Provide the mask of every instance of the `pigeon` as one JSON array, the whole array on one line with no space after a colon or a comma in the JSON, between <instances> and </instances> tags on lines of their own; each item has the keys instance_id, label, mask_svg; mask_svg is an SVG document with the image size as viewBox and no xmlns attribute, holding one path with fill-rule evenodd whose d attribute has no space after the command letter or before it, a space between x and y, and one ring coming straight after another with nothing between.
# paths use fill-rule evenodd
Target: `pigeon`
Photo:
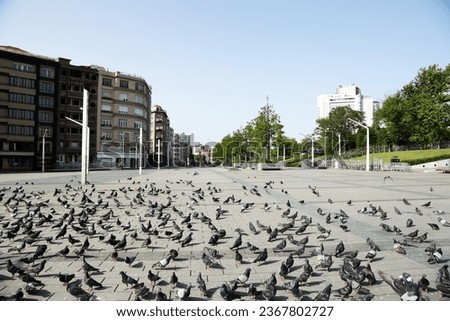
<instances>
[{"instance_id":1,"label":"pigeon","mask_svg":"<svg viewBox=\"0 0 450 321\"><path fill-rule=\"evenodd\" d=\"M231 250L235 249L239 249L239 248L242 244L242 234L239 234L239 235L235 240L233 243L233 244L230 248Z\"/></svg>"},{"instance_id":2,"label":"pigeon","mask_svg":"<svg viewBox=\"0 0 450 321\"><path fill-rule=\"evenodd\" d=\"M126 285L127 289L129 285L134 286L138 284L138 279L136 279L126 274L126 273L122 271L118 273L121 275L122 284L123 282Z\"/></svg>"},{"instance_id":3,"label":"pigeon","mask_svg":"<svg viewBox=\"0 0 450 321\"><path fill-rule=\"evenodd\" d=\"M193 234L191 231L181 242L181 246L183 247L187 246L192 242L193 238L192 236Z\"/></svg>"},{"instance_id":4,"label":"pigeon","mask_svg":"<svg viewBox=\"0 0 450 321\"><path fill-rule=\"evenodd\" d=\"M409 228L413 226L414 224L412 219L408 218L406 222L406 227Z\"/></svg>"},{"instance_id":5,"label":"pigeon","mask_svg":"<svg viewBox=\"0 0 450 321\"><path fill-rule=\"evenodd\" d=\"M250 276L251 272L251 268L247 268L241 275L236 278L236 279L240 285L245 285L248 280Z\"/></svg>"},{"instance_id":6,"label":"pigeon","mask_svg":"<svg viewBox=\"0 0 450 321\"><path fill-rule=\"evenodd\" d=\"M82 265L82 269L86 272L99 272L100 270L100 269L93 266L89 264L86 260L84 256L82 256L82 260L83 264Z\"/></svg>"},{"instance_id":7,"label":"pigeon","mask_svg":"<svg viewBox=\"0 0 450 321\"><path fill-rule=\"evenodd\" d=\"M265 247L262 252L260 252L258 256L257 256L253 262L254 263L260 262L264 262L265 263L268 257L267 249Z\"/></svg>"},{"instance_id":8,"label":"pigeon","mask_svg":"<svg viewBox=\"0 0 450 321\"><path fill-rule=\"evenodd\" d=\"M279 244L276 245L273 249L274 252L278 252L279 251L283 252L283 249L286 247L287 243L285 239L282 239Z\"/></svg>"},{"instance_id":9,"label":"pigeon","mask_svg":"<svg viewBox=\"0 0 450 321\"><path fill-rule=\"evenodd\" d=\"M277 291L275 286L271 284L266 284L265 288L262 291L262 295L265 299L265 300L269 301L273 300L276 295Z\"/></svg>"},{"instance_id":10,"label":"pigeon","mask_svg":"<svg viewBox=\"0 0 450 321\"><path fill-rule=\"evenodd\" d=\"M178 277L175 272L172 272L172 274L169 279L169 283L173 289L174 288L177 287L178 283Z\"/></svg>"},{"instance_id":11,"label":"pigeon","mask_svg":"<svg viewBox=\"0 0 450 321\"><path fill-rule=\"evenodd\" d=\"M440 217L437 218L437 219L440 224L446 227L450 227L450 222L449 222L446 220Z\"/></svg>"},{"instance_id":12,"label":"pigeon","mask_svg":"<svg viewBox=\"0 0 450 321\"><path fill-rule=\"evenodd\" d=\"M121 241L117 243L114 247L116 250L120 250L125 248L127 244L127 242L126 235L124 235Z\"/></svg>"},{"instance_id":13,"label":"pigeon","mask_svg":"<svg viewBox=\"0 0 450 321\"><path fill-rule=\"evenodd\" d=\"M237 299L241 299L241 296L237 293L233 291L230 291L225 283L223 283L220 288L220 295L224 301L232 301Z\"/></svg>"},{"instance_id":14,"label":"pigeon","mask_svg":"<svg viewBox=\"0 0 450 321\"><path fill-rule=\"evenodd\" d=\"M172 255L166 255L163 259L158 262L154 263L152 266L152 268L159 267L164 269L171 261L172 259Z\"/></svg>"},{"instance_id":15,"label":"pigeon","mask_svg":"<svg viewBox=\"0 0 450 321\"><path fill-rule=\"evenodd\" d=\"M192 285L189 285L185 288L180 288L176 290L175 295L179 299L184 301L189 299L191 292Z\"/></svg>"},{"instance_id":16,"label":"pigeon","mask_svg":"<svg viewBox=\"0 0 450 321\"><path fill-rule=\"evenodd\" d=\"M407 273L403 273L396 279L380 270L379 269L378 273L383 280L397 293L402 301L418 301L420 298L419 288L417 284L414 283L411 275Z\"/></svg>"},{"instance_id":17,"label":"pigeon","mask_svg":"<svg viewBox=\"0 0 450 321\"><path fill-rule=\"evenodd\" d=\"M85 271L84 282L91 290L95 287L96 288L102 288L103 286L102 284L91 277L87 271Z\"/></svg>"},{"instance_id":18,"label":"pigeon","mask_svg":"<svg viewBox=\"0 0 450 321\"><path fill-rule=\"evenodd\" d=\"M40 272L42 272L44 269L47 262L47 260L44 260L42 261L38 264L34 266L33 265L32 272L33 272L35 276L38 276Z\"/></svg>"},{"instance_id":19,"label":"pigeon","mask_svg":"<svg viewBox=\"0 0 450 321\"><path fill-rule=\"evenodd\" d=\"M59 273L58 276L59 281L65 285L66 285L74 279L75 275L76 274L65 274Z\"/></svg>"},{"instance_id":20,"label":"pigeon","mask_svg":"<svg viewBox=\"0 0 450 321\"><path fill-rule=\"evenodd\" d=\"M331 291L332 285L330 284L328 284L315 296L314 301L329 301L331 295Z\"/></svg>"},{"instance_id":21,"label":"pigeon","mask_svg":"<svg viewBox=\"0 0 450 321\"><path fill-rule=\"evenodd\" d=\"M404 197L402 200L404 204L409 206L410 205L412 204L406 199Z\"/></svg>"},{"instance_id":22,"label":"pigeon","mask_svg":"<svg viewBox=\"0 0 450 321\"><path fill-rule=\"evenodd\" d=\"M21 269L18 267L14 265L10 259L8 259L7 262L7 271L14 277L17 272L18 274Z\"/></svg>"},{"instance_id":23,"label":"pigeon","mask_svg":"<svg viewBox=\"0 0 450 321\"><path fill-rule=\"evenodd\" d=\"M148 272L147 277L150 282L150 283L153 287L157 284L155 283L161 279L162 278L158 275L153 273L152 272L149 268Z\"/></svg>"},{"instance_id":24,"label":"pigeon","mask_svg":"<svg viewBox=\"0 0 450 321\"><path fill-rule=\"evenodd\" d=\"M196 281L197 287L201 294L205 297L209 297L209 295L208 291L206 287L206 284L203 278L202 277L201 272L199 272Z\"/></svg>"},{"instance_id":25,"label":"pigeon","mask_svg":"<svg viewBox=\"0 0 450 321\"><path fill-rule=\"evenodd\" d=\"M422 291L427 292L428 292L428 288L430 284L429 280L427 279L425 274L422 274L422 276L418 281L418 285L421 289Z\"/></svg>"},{"instance_id":26,"label":"pigeon","mask_svg":"<svg viewBox=\"0 0 450 321\"><path fill-rule=\"evenodd\" d=\"M343 241L340 241L336 247L335 252L335 257L340 257L342 253L343 253L345 249L345 245L344 245Z\"/></svg>"},{"instance_id":27,"label":"pigeon","mask_svg":"<svg viewBox=\"0 0 450 321\"><path fill-rule=\"evenodd\" d=\"M242 264L243 258L242 254L237 250L235 250L235 261L237 265L238 265Z\"/></svg>"}]
</instances>

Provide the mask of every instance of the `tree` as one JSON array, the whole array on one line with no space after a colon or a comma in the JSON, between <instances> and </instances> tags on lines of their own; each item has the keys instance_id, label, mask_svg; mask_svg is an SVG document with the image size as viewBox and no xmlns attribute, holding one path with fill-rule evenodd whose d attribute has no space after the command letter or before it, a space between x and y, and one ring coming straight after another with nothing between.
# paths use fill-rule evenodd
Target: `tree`
<instances>
[{"instance_id":1,"label":"tree","mask_svg":"<svg viewBox=\"0 0 450 321\"><path fill-rule=\"evenodd\" d=\"M260 147L259 153L264 161L271 160L271 147L280 145L285 139L283 135L283 125L281 124L279 115L274 112L273 105L270 105L267 97L267 102L265 106L261 107L258 116L250 122L246 128L253 143Z\"/></svg>"},{"instance_id":2,"label":"tree","mask_svg":"<svg viewBox=\"0 0 450 321\"><path fill-rule=\"evenodd\" d=\"M442 69L436 65L432 65L427 68L421 68L415 78L394 95L387 98L384 103L382 108L376 112L375 117L377 123L380 129L384 127L386 135L392 143L399 145L412 144L419 145L422 147L430 147L435 146L439 147L442 143L450 138L449 128L450 124L450 63L446 68Z\"/></svg>"},{"instance_id":3,"label":"tree","mask_svg":"<svg viewBox=\"0 0 450 321\"><path fill-rule=\"evenodd\" d=\"M254 119L247 123L245 127L230 134L224 137L220 143L215 146L214 151L214 157L215 161L219 160L226 164L230 164L234 162L265 162L275 160L274 156L277 154L276 148L285 148L286 154L292 156L295 152L295 147L296 143L294 139L287 138L284 134L279 115L274 110L273 105L270 105L267 97L267 104L260 109L258 114ZM272 147L276 147L273 151Z\"/></svg>"},{"instance_id":4,"label":"tree","mask_svg":"<svg viewBox=\"0 0 450 321\"><path fill-rule=\"evenodd\" d=\"M350 118L358 122L363 123L364 121L364 113L360 111L356 111L347 106L340 106L331 110L327 118L321 118L316 121L318 125L318 134L320 137L320 144L323 146L327 146L327 152L331 151L333 154L334 150L332 145L324 140L332 136L326 134L330 132L335 135L340 134L342 140L345 140L348 147L353 148L357 147L355 138L355 134L360 128L358 125L348 120Z\"/></svg>"}]
</instances>

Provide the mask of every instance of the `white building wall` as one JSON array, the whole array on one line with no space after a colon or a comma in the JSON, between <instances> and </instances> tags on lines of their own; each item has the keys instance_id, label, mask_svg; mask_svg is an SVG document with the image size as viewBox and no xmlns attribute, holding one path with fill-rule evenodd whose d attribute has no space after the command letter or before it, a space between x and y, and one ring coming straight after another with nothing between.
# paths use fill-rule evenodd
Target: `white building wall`
<instances>
[{"instance_id":1,"label":"white building wall","mask_svg":"<svg viewBox=\"0 0 450 321\"><path fill-rule=\"evenodd\" d=\"M373 110L374 104L373 99L369 96L365 96L361 94L360 88L354 85L348 86L338 86L335 94L330 94L318 95L317 100L318 118L326 118L333 109L337 107L349 106L352 110L361 111L365 113L366 123L371 127L373 120Z\"/></svg>"}]
</instances>

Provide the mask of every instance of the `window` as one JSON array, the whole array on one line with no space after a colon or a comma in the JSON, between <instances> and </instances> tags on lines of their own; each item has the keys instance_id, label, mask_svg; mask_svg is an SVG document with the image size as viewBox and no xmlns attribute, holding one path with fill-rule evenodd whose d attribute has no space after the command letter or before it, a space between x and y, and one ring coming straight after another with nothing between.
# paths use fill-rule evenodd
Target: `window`
<instances>
[{"instance_id":1,"label":"window","mask_svg":"<svg viewBox=\"0 0 450 321\"><path fill-rule=\"evenodd\" d=\"M101 121L101 125L104 126L111 126L111 120L108 118L102 118Z\"/></svg>"},{"instance_id":2,"label":"window","mask_svg":"<svg viewBox=\"0 0 450 321\"><path fill-rule=\"evenodd\" d=\"M102 96L102 98L108 100L112 100L112 92L107 91L103 91Z\"/></svg>"},{"instance_id":3,"label":"window","mask_svg":"<svg viewBox=\"0 0 450 321\"><path fill-rule=\"evenodd\" d=\"M128 141L128 137L129 137L127 132L118 132L118 140L121 140Z\"/></svg>"},{"instance_id":4,"label":"window","mask_svg":"<svg viewBox=\"0 0 450 321\"><path fill-rule=\"evenodd\" d=\"M40 76L48 78L54 78L54 75L55 73L53 68L44 66L41 66L40 72Z\"/></svg>"},{"instance_id":5,"label":"window","mask_svg":"<svg viewBox=\"0 0 450 321\"><path fill-rule=\"evenodd\" d=\"M112 79L110 78L103 78L102 81L102 85L105 86L112 87Z\"/></svg>"},{"instance_id":6,"label":"window","mask_svg":"<svg viewBox=\"0 0 450 321\"><path fill-rule=\"evenodd\" d=\"M81 134L82 132L82 128L80 127L70 127L68 132L71 134Z\"/></svg>"},{"instance_id":7,"label":"window","mask_svg":"<svg viewBox=\"0 0 450 321\"><path fill-rule=\"evenodd\" d=\"M140 116L142 117L144 116L144 112L143 110L139 108L135 108L134 111L134 112L136 116Z\"/></svg>"},{"instance_id":8,"label":"window","mask_svg":"<svg viewBox=\"0 0 450 321\"><path fill-rule=\"evenodd\" d=\"M9 84L12 86L22 87L29 88L35 88L35 80L33 79L24 78L20 77L10 76L9 79Z\"/></svg>"},{"instance_id":9,"label":"window","mask_svg":"<svg viewBox=\"0 0 450 321\"><path fill-rule=\"evenodd\" d=\"M40 91L49 93L53 93L54 91L54 83L50 82L41 81L40 84Z\"/></svg>"},{"instance_id":10,"label":"window","mask_svg":"<svg viewBox=\"0 0 450 321\"><path fill-rule=\"evenodd\" d=\"M47 107L52 108L54 107L54 101L53 97L51 97L39 96L39 106L43 107Z\"/></svg>"},{"instance_id":11,"label":"window","mask_svg":"<svg viewBox=\"0 0 450 321\"><path fill-rule=\"evenodd\" d=\"M118 122L118 126L121 127L128 127L128 120L126 119L119 119Z\"/></svg>"},{"instance_id":12,"label":"window","mask_svg":"<svg viewBox=\"0 0 450 321\"><path fill-rule=\"evenodd\" d=\"M71 84L70 86L70 90L76 92L82 92L83 88L78 84Z\"/></svg>"},{"instance_id":13,"label":"window","mask_svg":"<svg viewBox=\"0 0 450 321\"><path fill-rule=\"evenodd\" d=\"M101 111L105 113L112 113L112 106L110 105L102 105Z\"/></svg>"},{"instance_id":14,"label":"window","mask_svg":"<svg viewBox=\"0 0 450 321\"><path fill-rule=\"evenodd\" d=\"M128 83L128 81L124 80L120 80L119 85L121 88L129 88Z\"/></svg>"},{"instance_id":15,"label":"window","mask_svg":"<svg viewBox=\"0 0 450 321\"><path fill-rule=\"evenodd\" d=\"M145 98L139 95L136 95L135 98L135 102L140 104L144 104L145 100L143 99Z\"/></svg>"},{"instance_id":16,"label":"window","mask_svg":"<svg viewBox=\"0 0 450 321\"><path fill-rule=\"evenodd\" d=\"M144 92L144 88L145 88L143 84L141 83L136 82L135 85L135 90L139 91Z\"/></svg>"},{"instance_id":17,"label":"window","mask_svg":"<svg viewBox=\"0 0 450 321\"><path fill-rule=\"evenodd\" d=\"M17 109L8 109L8 117L11 118L20 119L24 119L33 120L34 118L34 111L29 110Z\"/></svg>"},{"instance_id":18,"label":"window","mask_svg":"<svg viewBox=\"0 0 450 321\"><path fill-rule=\"evenodd\" d=\"M70 104L76 106L81 106L80 101L79 99L70 99Z\"/></svg>"},{"instance_id":19,"label":"window","mask_svg":"<svg viewBox=\"0 0 450 321\"><path fill-rule=\"evenodd\" d=\"M34 102L35 96L23 94L13 93L10 92L9 95L9 99L11 102L15 102L27 104L34 104Z\"/></svg>"},{"instance_id":20,"label":"window","mask_svg":"<svg viewBox=\"0 0 450 321\"><path fill-rule=\"evenodd\" d=\"M53 114L52 112L48 112L40 111L39 114L39 121L41 122L48 123L52 123L53 121Z\"/></svg>"},{"instance_id":21,"label":"window","mask_svg":"<svg viewBox=\"0 0 450 321\"><path fill-rule=\"evenodd\" d=\"M13 67L15 70L27 72L33 72L34 70L33 66L31 65L24 64L20 63L13 63Z\"/></svg>"},{"instance_id":22,"label":"window","mask_svg":"<svg viewBox=\"0 0 450 321\"><path fill-rule=\"evenodd\" d=\"M128 101L128 94L126 93L120 93L119 98L120 100L124 101Z\"/></svg>"},{"instance_id":23,"label":"window","mask_svg":"<svg viewBox=\"0 0 450 321\"><path fill-rule=\"evenodd\" d=\"M78 148L80 147L80 142L69 142L69 148L75 148L73 149Z\"/></svg>"},{"instance_id":24,"label":"window","mask_svg":"<svg viewBox=\"0 0 450 321\"><path fill-rule=\"evenodd\" d=\"M134 121L134 128L142 128L143 126L143 125L142 121Z\"/></svg>"},{"instance_id":25,"label":"window","mask_svg":"<svg viewBox=\"0 0 450 321\"><path fill-rule=\"evenodd\" d=\"M19 135L28 136L32 136L33 134L34 127L30 126L16 125L8 125L8 134L13 135Z\"/></svg>"},{"instance_id":26,"label":"window","mask_svg":"<svg viewBox=\"0 0 450 321\"><path fill-rule=\"evenodd\" d=\"M126 106L119 106L119 114L128 114L128 107Z\"/></svg>"},{"instance_id":27,"label":"window","mask_svg":"<svg viewBox=\"0 0 450 321\"><path fill-rule=\"evenodd\" d=\"M102 131L101 134L101 140L110 140L112 139L111 132Z\"/></svg>"}]
</instances>

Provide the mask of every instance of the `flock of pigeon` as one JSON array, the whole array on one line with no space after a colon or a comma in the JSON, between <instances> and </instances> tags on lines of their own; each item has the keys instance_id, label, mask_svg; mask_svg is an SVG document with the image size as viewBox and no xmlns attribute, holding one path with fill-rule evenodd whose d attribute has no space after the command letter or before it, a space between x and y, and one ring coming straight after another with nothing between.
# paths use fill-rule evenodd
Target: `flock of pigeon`
<instances>
[{"instance_id":1,"label":"flock of pigeon","mask_svg":"<svg viewBox=\"0 0 450 321\"><path fill-rule=\"evenodd\" d=\"M391 208L369 201L357 210L350 199L333 200L317 186L304 186L305 200L291 197L291 190L280 181L270 180L253 184L234 181L231 189L222 188L219 184L202 179L203 172L196 171L181 178L155 183L149 179L130 177L110 185L95 184L81 185L73 181L46 191L31 181L0 187L0 300L49 299L45 280L57 279L70 297L76 300L97 300L102 298L102 291L126 291L130 300L278 300L289 299L313 301L346 300L366 301L377 300L377 288L388 286L398 299L406 301L430 300L430 293L440 294L435 299L450 298L450 276L442 242L450 230L443 210L433 208L431 200L417 205L404 198ZM428 264L435 270L435 275L413 275L413 271L401 266L404 271L394 276L380 269L391 255ZM362 236L358 228L358 217L377 222L376 240L372 235ZM180 272L190 260L200 260L202 268L189 277ZM362 238L365 242L358 248L348 248L346 235ZM221 271L230 278L218 283L208 276L211 271ZM114 262L113 268L106 270L102 268L103 262ZM395 182L389 175L382 180L386 186ZM274 193L284 202L269 202ZM107 281L116 279L121 281L120 287ZM422 225L424 215L430 220Z\"/></svg>"}]
</instances>

